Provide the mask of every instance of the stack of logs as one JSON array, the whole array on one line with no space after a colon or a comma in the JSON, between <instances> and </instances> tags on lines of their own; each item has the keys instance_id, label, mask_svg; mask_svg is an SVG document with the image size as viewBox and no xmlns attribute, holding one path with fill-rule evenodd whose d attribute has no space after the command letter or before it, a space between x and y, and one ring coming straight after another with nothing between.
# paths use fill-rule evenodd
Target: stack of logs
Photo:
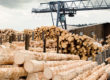
<instances>
[{"instance_id":1,"label":"stack of logs","mask_svg":"<svg viewBox=\"0 0 110 80\"><path fill-rule=\"evenodd\" d=\"M21 41L22 40L23 42L24 35L23 37L24 33L25 32L19 32L12 29L3 29L5 30L0 30L0 38L2 38L2 42L9 42L11 36L12 38L12 40L15 41Z\"/></svg>"},{"instance_id":2,"label":"stack of logs","mask_svg":"<svg viewBox=\"0 0 110 80\"><path fill-rule=\"evenodd\" d=\"M41 41L42 39L42 34L43 32L47 42L46 47L47 48L52 48L54 46L56 49L57 45L57 36L59 36L59 49L60 51L58 52L64 53L68 53L72 54L79 55L82 59L87 60L88 57L95 57L98 52L102 52L103 50L103 48L101 44L96 41L92 38L89 37L85 35L79 36L81 35L76 34L72 34L67 31L57 27L51 26L53 27L44 27L38 28L34 30L34 33L35 37L34 35L35 40L39 41L38 42L38 46L41 47L43 46L43 42ZM51 41L53 40L53 42L52 46L49 47L49 44L52 44L48 42L52 42ZM33 44L32 46L34 46ZM35 46L37 46L36 44Z\"/></svg>"},{"instance_id":3,"label":"stack of logs","mask_svg":"<svg viewBox=\"0 0 110 80\"><path fill-rule=\"evenodd\" d=\"M106 41L109 46L110 46L110 34L109 36L108 34L107 39Z\"/></svg>"},{"instance_id":4,"label":"stack of logs","mask_svg":"<svg viewBox=\"0 0 110 80\"><path fill-rule=\"evenodd\" d=\"M15 47L7 47L3 45L1 45L0 48L0 80L107 80L110 75L110 64L105 65L104 63L100 65L99 66L96 62L80 60L80 58L76 55L66 54L48 53L39 53L28 51L21 49L19 49Z\"/></svg>"},{"instance_id":5,"label":"stack of logs","mask_svg":"<svg viewBox=\"0 0 110 80\"><path fill-rule=\"evenodd\" d=\"M38 40L42 40L42 33L44 33L44 35L46 38L47 39L57 40L56 39L57 35L61 36L59 35L63 34L67 34L69 32L65 30L54 26L50 27L43 26L45 27L36 28L34 31L34 35L35 33L34 39L38 41Z\"/></svg>"},{"instance_id":6,"label":"stack of logs","mask_svg":"<svg viewBox=\"0 0 110 80\"><path fill-rule=\"evenodd\" d=\"M28 75L24 68L23 64L28 61L30 60L34 60L36 61L41 60L38 63L42 64L43 61L43 63L46 62L51 62L51 63L55 62L55 64L53 65L63 64L72 62L74 60L78 60L81 59L77 56L68 54L64 54L48 53L44 53L46 54L41 53L37 53L23 50L24 49L19 50L18 48L8 47L7 47L3 45L1 45L0 48L0 80L21 80L21 78L23 78L22 80L26 80L27 75ZM72 60L72 61L68 62L66 61L68 60ZM28 68L28 66L24 66L27 68ZM31 66L30 64L29 67ZM41 68L43 67L42 65ZM60 62L61 61L63 62ZM51 64L50 65L51 67Z\"/></svg>"},{"instance_id":7,"label":"stack of logs","mask_svg":"<svg viewBox=\"0 0 110 80\"><path fill-rule=\"evenodd\" d=\"M24 29L23 33L26 34L28 34L30 38L31 40L32 38L32 34L33 30L29 29Z\"/></svg>"},{"instance_id":8,"label":"stack of logs","mask_svg":"<svg viewBox=\"0 0 110 80\"><path fill-rule=\"evenodd\" d=\"M81 35L76 34L72 34L70 33L66 30L64 30L60 28L54 26L50 27L45 27L37 28L33 31L33 30L26 29L24 30L24 34L29 34L31 40L32 36L32 32L35 32L34 33L34 39L35 41L31 41L30 46L30 47L34 47L34 48L38 47L43 48L43 43L42 39L43 35L42 37L43 33L44 33L44 38L46 38L46 48L48 49L52 49L57 47L57 36L59 36L59 52L62 53L68 53L72 54L79 55L82 59L87 60L88 57L95 57L98 52L102 52L104 49L101 44L97 42L92 38L89 37L85 35L79 36ZM9 34L15 33L15 31L11 30L5 30L1 32L4 33L8 35ZM5 36L5 37L9 38L6 36ZM35 42L36 40L38 42ZM20 35L19 33L18 35Z\"/></svg>"},{"instance_id":9,"label":"stack of logs","mask_svg":"<svg viewBox=\"0 0 110 80\"><path fill-rule=\"evenodd\" d=\"M61 53L69 53L77 55L79 55L82 59L87 60L88 57L95 57L97 53L98 55L98 52L102 52L103 50L103 46L99 43L97 42L93 39L85 35L80 36L76 34L72 34L71 33L64 35L60 36L60 40L59 38L60 42L59 40L60 44Z\"/></svg>"},{"instance_id":10,"label":"stack of logs","mask_svg":"<svg viewBox=\"0 0 110 80\"><path fill-rule=\"evenodd\" d=\"M0 33L0 37L2 37L2 42L8 42L9 40L9 38L12 34L15 35L16 31L12 29L3 29L5 30L1 30Z\"/></svg>"}]
</instances>

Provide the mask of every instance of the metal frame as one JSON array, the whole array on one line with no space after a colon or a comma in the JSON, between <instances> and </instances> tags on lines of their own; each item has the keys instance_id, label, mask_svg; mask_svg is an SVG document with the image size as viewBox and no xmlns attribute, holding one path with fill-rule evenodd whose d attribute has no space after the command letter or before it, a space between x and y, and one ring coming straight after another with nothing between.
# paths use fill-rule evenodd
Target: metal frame
<instances>
[{"instance_id":1,"label":"metal frame","mask_svg":"<svg viewBox=\"0 0 110 80\"><path fill-rule=\"evenodd\" d=\"M54 26L55 24L54 23L53 14L52 13L54 12L58 13L57 14L56 26L59 26L59 22L61 24L62 28L67 29L66 21L66 16L64 15L69 15L69 17L74 17L74 16L76 13L76 11L80 11L93 10L99 10L106 9L110 9L110 3L107 3L107 0L94 0L94 3L93 0L72 0L70 1L54 1L46 3L41 3L41 5L47 5L47 8L43 9L37 9L33 8L32 11L34 13L51 13L52 20ZM65 17L65 20L62 21L61 18L62 18L62 14L64 19Z\"/></svg>"}]
</instances>

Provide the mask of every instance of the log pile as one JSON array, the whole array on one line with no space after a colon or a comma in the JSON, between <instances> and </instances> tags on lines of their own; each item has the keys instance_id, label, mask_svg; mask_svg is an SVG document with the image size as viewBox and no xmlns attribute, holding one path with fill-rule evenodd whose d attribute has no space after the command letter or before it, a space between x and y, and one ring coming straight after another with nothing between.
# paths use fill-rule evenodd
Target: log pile
<instances>
[{"instance_id":1,"label":"log pile","mask_svg":"<svg viewBox=\"0 0 110 80\"><path fill-rule=\"evenodd\" d=\"M3 29L5 30L0 30L0 39L2 36L2 42L9 42L10 36L11 36L13 41L18 41L23 40L23 34L25 33L17 31L16 31L12 29Z\"/></svg>"},{"instance_id":2,"label":"log pile","mask_svg":"<svg viewBox=\"0 0 110 80\"><path fill-rule=\"evenodd\" d=\"M65 30L54 26L50 27L44 26L45 27L36 28L34 31L34 36L35 34L34 39L38 41L38 40L42 40L42 33L44 33L44 35L46 38L47 39L57 40L56 39L57 35L61 36L59 35L63 34L67 34L69 32Z\"/></svg>"},{"instance_id":3,"label":"log pile","mask_svg":"<svg viewBox=\"0 0 110 80\"><path fill-rule=\"evenodd\" d=\"M32 34L33 30L29 29L24 29L23 33L25 34L23 35L28 34L31 40L32 40Z\"/></svg>"},{"instance_id":4,"label":"log pile","mask_svg":"<svg viewBox=\"0 0 110 80\"><path fill-rule=\"evenodd\" d=\"M9 42L9 38L13 33L15 36L16 31L12 29L5 29L0 31L2 32L0 33L2 38L2 41L5 42Z\"/></svg>"},{"instance_id":5,"label":"log pile","mask_svg":"<svg viewBox=\"0 0 110 80\"><path fill-rule=\"evenodd\" d=\"M106 38L108 39L106 41L109 46L110 46L110 36L109 34Z\"/></svg>"},{"instance_id":6,"label":"log pile","mask_svg":"<svg viewBox=\"0 0 110 80\"><path fill-rule=\"evenodd\" d=\"M45 27L37 28L34 30L25 29L23 32L24 32L24 34L29 34L31 40L32 38L32 32L34 32L34 40L36 41L30 41L30 50L33 51L37 51L35 48L42 48L40 49L38 51L38 52L42 52L43 44L42 35L44 32L44 36L46 39L46 48L53 51L54 50L55 52L57 45L57 36L59 36L59 52L62 53L68 53L72 54L79 55L81 59L87 60L89 56L90 57L93 57L95 59L96 54L98 54L98 52L101 52L109 46L107 45L106 44L103 48L101 44L96 41L92 38L89 37L85 35L81 36L77 34L72 34L67 31L57 27L53 26L51 27ZM7 32L7 29L5 32L8 33L7 36L9 33L10 32L12 33L12 31L9 31ZM17 35L22 35L18 33ZM21 34L23 35L23 33Z\"/></svg>"},{"instance_id":7,"label":"log pile","mask_svg":"<svg viewBox=\"0 0 110 80\"><path fill-rule=\"evenodd\" d=\"M59 37L59 43L60 51L58 52L65 53L69 53L77 55L79 55L82 59L87 60L88 57L93 57L94 59L97 53L98 55L98 52L102 52L105 48L106 49L107 46L102 47L101 43L99 43L92 38L89 37L85 35L81 36L77 34L72 34L67 31L57 27L53 26L51 27L44 27L36 28L34 31L34 39L35 41L32 41L30 45L30 46L35 48L37 47L41 47L42 49L43 45L42 36L43 32L46 39L46 46L47 50L49 48L56 48L57 46L57 34ZM36 40L38 42L35 42Z\"/></svg>"},{"instance_id":8,"label":"log pile","mask_svg":"<svg viewBox=\"0 0 110 80\"><path fill-rule=\"evenodd\" d=\"M47 49L50 48L48 49L52 48L56 48L57 44L57 41L55 40L47 40L46 43L46 47ZM39 41L30 41L30 47L34 47L35 48L39 47L43 48L43 40Z\"/></svg>"},{"instance_id":9,"label":"log pile","mask_svg":"<svg viewBox=\"0 0 110 80\"><path fill-rule=\"evenodd\" d=\"M40 66L38 70L38 67L35 71L42 71L43 69L43 63L46 63L45 67L48 66L55 66L59 65L68 64L72 63L74 59L75 60L79 60L79 57L74 55L66 54L68 55L64 54L48 53L42 54L44 53L34 53L30 51L26 51L22 49L21 50L19 49L7 47L3 45L0 45L0 51L1 49L0 54L0 80L20 80L20 78L25 77L25 78L27 77L27 73L24 68L23 66L24 62L26 66L24 67L28 68L27 66L29 63L30 67L29 65L30 68L31 64L30 66L31 62L32 61L28 62L25 61L33 60L32 63L33 65L36 64L35 66L32 67ZM37 61L37 60L42 60L40 61L39 61L37 65ZM69 62L65 60L73 60L71 61L69 61ZM61 61L59 60L64 60L64 61L59 62ZM16 63L18 62L21 64ZM32 72L34 72L34 71L33 69ZM41 62L40 63L39 65L39 62ZM27 70L28 72L28 69L26 69ZM17 56L18 54L18 58ZM25 56L22 56L23 55ZM20 63L21 62L23 63ZM54 65L51 65L52 64ZM30 71L32 70L29 70Z\"/></svg>"},{"instance_id":10,"label":"log pile","mask_svg":"<svg viewBox=\"0 0 110 80\"><path fill-rule=\"evenodd\" d=\"M5 45L0 45L0 80L21 80L18 78L27 76L27 73L23 67L17 66L19 65L14 64L14 55L17 50L12 49L8 47L3 46Z\"/></svg>"},{"instance_id":11,"label":"log pile","mask_svg":"<svg viewBox=\"0 0 110 80\"><path fill-rule=\"evenodd\" d=\"M103 46L99 43L97 42L93 39L85 35L81 36L80 36L76 34L67 34L64 36L65 35L61 36L60 37L60 45L61 53L69 53L77 55L79 55L82 59L87 60L88 57L95 57L97 53L98 55L98 52L102 52L103 50Z\"/></svg>"},{"instance_id":12,"label":"log pile","mask_svg":"<svg viewBox=\"0 0 110 80\"><path fill-rule=\"evenodd\" d=\"M15 49L11 47L7 47L3 45L0 45L0 51L1 49L0 56L0 80L106 80L110 75L110 64L106 65L104 63L100 65L99 65L95 62L90 61L80 60L78 56L76 55L67 54L47 53L39 53L35 52L27 51L23 49Z\"/></svg>"}]
</instances>

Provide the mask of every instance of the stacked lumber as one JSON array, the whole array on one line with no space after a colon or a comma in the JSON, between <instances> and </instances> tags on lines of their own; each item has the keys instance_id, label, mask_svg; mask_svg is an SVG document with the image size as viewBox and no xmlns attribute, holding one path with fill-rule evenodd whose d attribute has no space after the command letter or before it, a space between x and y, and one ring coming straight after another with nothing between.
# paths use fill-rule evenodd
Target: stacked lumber
<instances>
[{"instance_id":1,"label":"stacked lumber","mask_svg":"<svg viewBox=\"0 0 110 80\"><path fill-rule=\"evenodd\" d=\"M80 60L78 61L59 61L61 62L57 61L53 62L54 61L50 62L52 61L47 62L49 61L45 62L41 62L42 64L41 63L40 65L40 61L31 61L31 64L30 64L27 62L24 64L25 68L29 75L27 76L27 80L36 80L34 79L43 80L52 80L50 79L55 80L71 80L73 77L78 75L78 73L82 73L83 71L82 72L79 70L78 69L86 70L87 68L87 70L92 68L96 66L97 64L93 62L88 61L84 61ZM31 67L27 67L26 65L30 65L33 64ZM61 78L64 78L62 79L58 78L61 74ZM32 69L36 69L37 70L32 70ZM75 71L77 71L76 75L75 72ZM87 64L89 65L86 65ZM78 70L75 70L76 69Z\"/></svg>"},{"instance_id":2,"label":"stacked lumber","mask_svg":"<svg viewBox=\"0 0 110 80\"><path fill-rule=\"evenodd\" d=\"M0 45L0 80L19 80L20 77L24 77L27 76L27 73L23 67L19 67L18 65L14 64L14 55L17 50L12 49L7 47L3 45Z\"/></svg>"},{"instance_id":3,"label":"stacked lumber","mask_svg":"<svg viewBox=\"0 0 110 80\"><path fill-rule=\"evenodd\" d=\"M60 36L60 45L61 53L69 53L77 55L79 55L82 59L87 60L88 57L95 57L97 53L98 55L98 52L102 52L103 50L103 46L99 43L97 42L93 39L85 35L81 36L80 36L76 34L67 34L64 36Z\"/></svg>"},{"instance_id":4,"label":"stacked lumber","mask_svg":"<svg viewBox=\"0 0 110 80\"><path fill-rule=\"evenodd\" d=\"M5 29L3 30L2 31L2 38L3 42L9 42L9 38L12 34L15 35L16 33L16 31L12 29Z\"/></svg>"},{"instance_id":5,"label":"stacked lumber","mask_svg":"<svg viewBox=\"0 0 110 80\"><path fill-rule=\"evenodd\" d=\"M57 41L55 40L47 40L46 42L46 46L47 50L49 48L56 48L57 44ZM30 41L30 47L34 47L35 48L39 47L43 48L43 40L39 41Z\"/></svg>"},{"instance_id":6,"label":"stacked lumber","mask_svg":"<svg viewBox=\"0 0 110 80\"><path fill-rule=\"evenodd\" d=\"M38 52L42 52L43 49L42 50L37 48L40 48L38 47L43 48L42 33L43 34L44 32L44 36L46 39L46 48L53 51L54 50L56 49L57 45L57 35L59 35L59 49L60 51L58 52L63 53L68 53L72 54L79 55L81 59L87 60L89 56L90 57L93 57L95 60L95 56L99 53L97 52L101 52L109 46L107 45L106 44L103 48L101 44L96 41L92 38L89 37L85 35L81 36L77 34L72 34L67 31L57 27L53 26L51 27L45 27L37 28L33 31L34 30L25 29L24 32L20 34L18 33L15 34L18 35L23 35L23 33L26 34L29 34L31 40L32 36L32 32L34 32L34 40L36 41L30 41L30 50L33 51L37 51L38 49ZM5 30L4 33L8 34L7 35L11 33L11 34L13 33L14 35L14 32L10 30L9 31ZM36 47L37 49L37 50L35 49Z\"/></svg>"},{"instance_id":7,"label":"stacked lumber","mask_svg":"<svg viewBox=\"0 0 110 80\"><path fill-rule=\"evenodd\" d=\"M35 41L38 41L36 42L32 42L31 45L32 43L31 47L38 47L38 46L42 48L43 46L42 36L43 32L46 39L46 48L56 48L57 46L57 37L59 34L59 49L60 47L59 51L60 50L59 52L64 53L68 53L72 54L79 55L82 59L87 60L88 57L93 57L95 60L95 56L99 53L97 52L101 52L105 49L106 49L107 46L103 47L102 45L92 38L89 37L85 35L81 36L77 34L72 34L67 31L60 28L54 26L50 27L47 27L43 26L45 27L36 28L34 31L34 37ZM37 45L34 45L35 44Z\"/></svg>"},{"instance_id":8,"label":"stacked lumber","mask_svg":"<svg viewBox=\"0 0 110 80\"><path fill-rule=\"evenodd\" d=\"M17 64L21 65L22 64L26 61L33 59L38 60L42 61L40 60L50 61L58 61L61 60L59 61L64 60L79 60L80 59L79 56L75 55L68 54L64 54L50 53L44 53L46 54L34 52L22 50L21 50L15 54L14 57L14 63Z\"/></svg>"},{"instance_id":9,"label":"stacked lumber","mask_svg":"<svg viewBox=\"0 0 110 80\"><path fill-rule=\"evenodd\" d=\"M31 47L29 47L29 51L35 52L39 52L42 53L43 52L43 48L39 47L35 48ZM49 52L53 53L56 53L56 49L52 48L47 48L46 50L47 54L48 52L51 53Z\"/></svg>"},{"instance_id":10,"label":"stacked lumber","mask_svg":"<svg viewBox=\"0 0 110 80\"><path fill-rule=\"evenodd\" d=\"M33 30L29 29L24 29L23 33L26 34L28 34L31 40L32 40L32 34Z\"/></svg>"},{"instance_id":11,"label":"stacked lumber","mask_svg":"<svg viewBox=\"0 0 110 80\"><path fill-rule=\"evenodd\" d=\"M16 41L24 41L25 36L23 31L19 32L16 32Z\"/></svg>"},{"instance_id":12,"label":"stacked lumber","mask_svg":"<svg viewBox=\"0 0 110 80\"><path fill-rule=\"evenodd\" d=\"M100 65L99 65L95 62L90 61L80 60L78 56L76 55L69 54L45 53L41 53L33 52L22 49L21 50L19 49L13 48L13 45L12 47L8 47L4 45L0 45L0 80L104 80L108 79L109 76L110 78L110 64L106 65L104 63ZM18 45L20 44L15 43Z\"/></svg>"},{"instance_id":13,"label":"stacked lumber","mask_svg":"<svg viewBox=\"0 0 110 80\"><path fill-rule=\"evenodd\" d=\"M109 46L110 46L110 36L109 34L106 38L108 39L106 41Z\"/></svg>"},{"instance_id":14,"label":"stacked lumber","mask_svg":"<svg viewBox=\"0 0 110 80\"><path fill-rule=\"evenodd\" d=\"M38 40L42 40L42 33L44 33L44 35L46 38L47 39L57 40L56 39L57 35L61 36L59 35L63 34L67 34L69 32L65 30L54 26L50 27L44 26L43 27L37 28L34 30L34 35L35 33L34 39L38 41Z\"/></svg>"},{"instance_id":15,"label":"stacked lumber","mask_svg":"<svg viewBox=\"0 0 110 80\"><path fill-rule=\"evenodd\" d=\"M18 37L17 38L18 31L16 31L12 29L3 29L5 30L0 30L0 37L2 37L2 42L9 42L10 35L11 37L13 35L12 39L15 41L16 41Z\"/></svg>"}]
</instances>

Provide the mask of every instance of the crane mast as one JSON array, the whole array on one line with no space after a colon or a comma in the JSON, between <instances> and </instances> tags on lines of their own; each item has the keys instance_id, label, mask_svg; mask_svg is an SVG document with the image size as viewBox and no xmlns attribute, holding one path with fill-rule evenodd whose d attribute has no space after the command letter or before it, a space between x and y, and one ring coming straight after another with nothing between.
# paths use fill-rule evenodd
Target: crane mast
<instances>
[{"instance_id":1,"label":"crane mast","mask_svg":"<svg viewBox=\"0 0 110 80\"><path fill-rule=\"evenodd\" d=\"M107 0L73 0L69 1L53 1L45 3L40 3L40 5L47 5L47 8L41 9L37 9L33 8L32 11L34 13L51 13L52 20L53 24L54 25L55 25L54 22L53 18L53 14L52 13L57 13L56 26L59 27L59 22L61 24L62 28L67 29L66 16L67 15L70 17L74 17L74 15L75 15L77 11L81 11L94 10L95 10L110 9L110 2L109 4Z\"/></svg>"}]
</instances>

